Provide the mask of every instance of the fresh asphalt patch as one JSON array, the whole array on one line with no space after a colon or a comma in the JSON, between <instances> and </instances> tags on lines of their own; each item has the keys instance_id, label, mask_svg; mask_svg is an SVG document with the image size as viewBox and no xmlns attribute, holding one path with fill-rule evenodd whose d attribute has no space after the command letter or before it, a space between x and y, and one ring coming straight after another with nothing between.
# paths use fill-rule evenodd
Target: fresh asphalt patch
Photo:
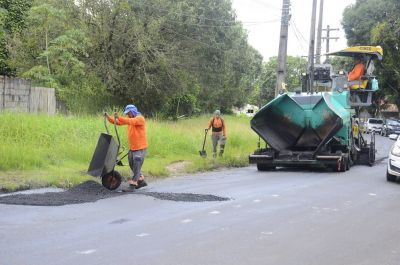
<instances>
[{"instance_id":1,"label":"fresh asphalt patch","mask_svg":"<svg viewBox=\"0 0 400 265\"><path fill-rule=\"evenodd\" d=\"M28 205L37 206L59 206L73 204L78 204L92 202L102 199L130 194L155 197L155 199L186 202L225 201L230 199L228 198L205 194L181 193L153 192L141 190L135 190L129 193L125 192L110 191L106 189L100 184L94 181L88 181L66 191L26 194L12 194L5 196L4 195L0 197L0 204Z\"/></svg>"}]
</instances>

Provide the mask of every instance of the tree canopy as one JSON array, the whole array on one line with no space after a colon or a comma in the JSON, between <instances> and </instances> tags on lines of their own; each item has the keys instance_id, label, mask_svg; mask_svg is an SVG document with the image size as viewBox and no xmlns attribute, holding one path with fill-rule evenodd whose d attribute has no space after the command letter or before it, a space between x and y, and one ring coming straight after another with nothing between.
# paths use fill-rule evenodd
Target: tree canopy
<instances>
[{"instance_id":1,"label":"tree canopy","mask_svg":"<svg viewBox=\"0 0 400 265\"><path fill-rule=\"evenodd\" d=\"M7 30L6 36L0 37L6 48L0 61L3 72L7 74L6 69L14 69L17 75L32 78L35 83L56 88L60 99L64 101L68 108L75 111L88 111L101 110L108 106L135 103L145 114L156 115L162 113L172 116L187 115L215 109L229 110L233 106L240 106L247 102L254 89L262 69L262 56L247 43L247 33L237 19L229 0L206 0L202 1L182 0L151 0L147 1L131 0L106 1L92 0L19 0L8 2L0 7L0 16L1 26Z\"/></svg>"},{"instance_id":2,"label":"tree canopy","mask_svg":"<svg viewBox=\"0 0 400 265\"><path fill-rule=\"evenodd\" d=\"M257 85L253 93L251 103L258 106L262 106L271 100L275 97L276 75L278 61L278 57L272 57L268 62L263 64L262 72L258 79ZM287 67L285 83L286 85L286 90L289 92L294 92L296 89L301 87L301 77L303 73L306 73L307 67L307 62L305 58L300 57L288 56L287 59Z\"/></svg>"}]
</instances>

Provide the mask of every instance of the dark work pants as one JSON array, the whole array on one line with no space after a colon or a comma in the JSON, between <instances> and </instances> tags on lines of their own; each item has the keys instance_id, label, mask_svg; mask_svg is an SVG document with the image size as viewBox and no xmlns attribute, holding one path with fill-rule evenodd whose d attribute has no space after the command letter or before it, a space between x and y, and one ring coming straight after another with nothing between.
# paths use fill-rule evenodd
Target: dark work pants
<instances>
[{"instance_id":1,"label":"dark work pants","mask_svg":"<svg viewBox=\"0 0 400 265\"><path fill-rule=\"evenodd\" d=\"M148 149L140 149L142 150L138 150L134 151L130 150L128 155L129 165L131 169L133 174L132 179L135 181L137 181L142 174L141 170L144 160L147 150Z\"/></svg>"}]
</instances>

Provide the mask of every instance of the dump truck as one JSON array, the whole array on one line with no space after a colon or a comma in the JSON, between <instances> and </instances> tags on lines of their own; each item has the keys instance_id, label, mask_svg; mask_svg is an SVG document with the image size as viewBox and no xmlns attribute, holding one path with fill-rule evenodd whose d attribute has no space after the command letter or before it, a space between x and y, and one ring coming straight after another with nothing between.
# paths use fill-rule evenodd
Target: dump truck
<instances>
[{"instance_id":1,"label":"dump truck","mask_svg":"<svg viewBox=\"0 0 400 265\"><path fill-rule=\"evenodd\" d=\"M365 56L365 75L359 80L365 88L352 89L347 80L347 74L343 71L333 72L331 65L316 65L313 72L314 81L312 91L299 90L295 92L282 93L259 110L250 121L251 127L265 143L265 147L260 147L249 156L249 163L257 165L258 170L262 171L275 169L277 167L321 167L330 168L335 171L342 172L348 170L354 163L373 165L375 158L375 136L372 132L366 141L360 131L356 142L351 128L355 122L359 108L371 105L373 93L378 89L378 83L373 73L374 65L373 61L382 59L383 51L381 47L365 46L358 46L348 48L330 55L353 57L360 54ZM327 84L324 89L317 88L322 84Z\"/></svg>"}]
</instances>

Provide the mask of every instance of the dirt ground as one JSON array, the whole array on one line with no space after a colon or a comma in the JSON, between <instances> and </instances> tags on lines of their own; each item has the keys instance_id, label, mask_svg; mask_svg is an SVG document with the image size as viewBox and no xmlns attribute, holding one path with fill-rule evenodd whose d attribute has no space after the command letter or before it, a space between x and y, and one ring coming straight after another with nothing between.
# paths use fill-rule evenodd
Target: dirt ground
<instances>
[{"instance_id":1,"label":"dirt ground","mask_svg":"<svg viewBox=\"0 0 400 265\"><path fill-rule=\"evenodd\" d=\"M189 161L185 161L181 160L183 161L178 161L171 164L167 166L167 171L172 175L177 175L185 173L185 171L186 167L190 165L192 163Z\"/></svg>"},{"instance_id":2,"label":"dirt ground","mask_svg":"<svg viewBox=\"0 0 400 265\"><path fill-rule=\"evenodd\" d=\"M0 197L0 204L30 205L39 206L58 206L72 204L76 204L92 202L102 199L129 194L134 194L140 196L150 196L156 199L164 200L188 202L220 201L230 200L229 198L221 197L213 195L205 194L179 193L151 192L144 190L132 190L132 192L112 191L107 190L100 184L94 181L88 181L66 191L58 192L49 192L37 194L12 194Z\"/></svg>"}]
</instances>

